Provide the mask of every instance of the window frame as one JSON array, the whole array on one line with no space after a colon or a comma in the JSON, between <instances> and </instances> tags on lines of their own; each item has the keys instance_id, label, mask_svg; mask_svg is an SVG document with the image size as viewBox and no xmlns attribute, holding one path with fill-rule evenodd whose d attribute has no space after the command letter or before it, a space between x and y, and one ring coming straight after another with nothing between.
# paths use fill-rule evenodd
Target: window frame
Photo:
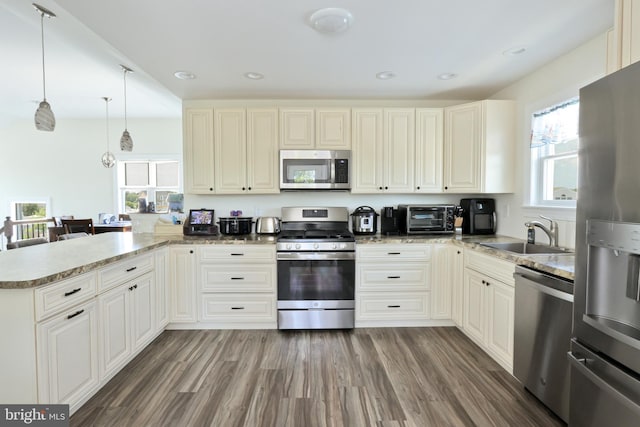
<instances>
[{"instance_id":1,"label":"window frame","mask_svg":"<svg viewBox=\"0 0 640 427\"><path fill-rule=\"evenodd\" d=\"M147 202L152 201L157 207L156 198L156 192L171 191L178 193L183 193L183 187L182 159L178 156L164 155L147 155L143 157L133 157L119 158L116 162L116 193L115 195L118 212L125 213L136 213L139 211L127 211L125 197L127 192L147 192ZM149 163L149 185L145 186L128 186L125 184L126 180L125 167L127 163ZM177 176L178 182L178 186L157 186L156 181L157 177L156 172L156 164L176 162L178 167ZM155 213L166 213L168 210L159 211L156 207Z\"/></svg>"}]
</instances>

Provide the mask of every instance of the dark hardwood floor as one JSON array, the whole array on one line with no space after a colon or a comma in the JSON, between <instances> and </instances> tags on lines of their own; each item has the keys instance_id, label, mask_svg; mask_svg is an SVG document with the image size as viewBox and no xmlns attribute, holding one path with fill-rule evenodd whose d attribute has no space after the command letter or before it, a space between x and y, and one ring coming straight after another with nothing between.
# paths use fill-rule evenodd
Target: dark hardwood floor
<instances>
[{"instance_id":1,"label":"dark hardwood floor","mask_svg":"<svg viewBox=\"0 0 640 427\"><path fill-rule=\"evenodd\" d=\"M71 426L384 426L559 426L564 425L531 395L522 389L519 383L455 328L382 328L347 331L299 331L253 330L165 331L76 413L71 418Z\"/></svg>"}]
</instances>

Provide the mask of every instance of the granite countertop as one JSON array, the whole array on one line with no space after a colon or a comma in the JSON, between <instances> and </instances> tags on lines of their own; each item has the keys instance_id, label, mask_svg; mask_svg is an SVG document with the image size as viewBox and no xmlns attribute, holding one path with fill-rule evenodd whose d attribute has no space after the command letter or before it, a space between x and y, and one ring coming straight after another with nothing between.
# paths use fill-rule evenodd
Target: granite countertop
<instances>
[{"instance_id":1,"label":"granite countertop","mask_svg":"<svg viewBox=\"0 0 640 427\"><path fill-rule=\"evenodd\" d=\"M96 269L121 259L172 244L275 244L277 237L272 235L258 235L254 234L238 236L230 235L206 236L156 235L148 233L104 233L80 239L75 239L22 248L15 250L0 252L0 289L22 289L36 287ZM523 255L483 246L479 243L488 242L523 242L518 239L502 236L464 236L460 235L390 236L356 236L356 244L451 243L489 254L512 262L572 280L574 271L574 253L560 254L549 254Z\"/></svg>"}]
</instances>

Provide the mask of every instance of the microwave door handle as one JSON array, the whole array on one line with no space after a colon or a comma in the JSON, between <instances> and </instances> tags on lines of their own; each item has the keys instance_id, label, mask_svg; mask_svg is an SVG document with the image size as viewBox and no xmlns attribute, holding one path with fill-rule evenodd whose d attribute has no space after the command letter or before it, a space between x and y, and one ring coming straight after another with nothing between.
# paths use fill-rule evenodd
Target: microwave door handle
<instances>
[{"instance_id":1,"label":"microwave door handle","mask_svg":"<svg viewBox=\"0 0 640 427\"><path fill-rule=\"evenodd\" d=\"M492 230L493 233L496 233L497 229L497 216L495 211L493 211L492 215L493 219Z\"/></svg>"}]
</instances>

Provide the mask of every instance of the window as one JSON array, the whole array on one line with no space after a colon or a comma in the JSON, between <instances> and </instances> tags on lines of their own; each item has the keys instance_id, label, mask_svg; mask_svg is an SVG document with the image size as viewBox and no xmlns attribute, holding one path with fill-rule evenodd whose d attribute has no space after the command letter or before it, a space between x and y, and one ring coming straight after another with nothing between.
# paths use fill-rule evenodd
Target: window
<instances>
[{"instance_id":1,"label":"window","mask_svg":"<svg viewBox=\"0 0 640 427\"><path fill-rule=\"evenodd\" d=\"M11 202L11 218L15 221L31 221L27 224L20 224L16 225L13 231L13 240L20 240L38 237L46 237L48 234L48 224L47 219L50 218L50 213L48 212L49 202L40 200ZM42 223L37 221L42 219Z\"/></svg>"},{"instance_id":2,"label":"window","mask_svg":"<svg viewBox=\"0 0 640 427\"><path fill-rule=\"evenodd\" d=\"M171 160L150 161L146 160L132 160L118 162L119 211L126 213L139 212L169 212L169 195L180 192L180 169L178 161Z\"/></svg>"},{"instance_id":3,"label":"window","mask_svg":"<svg viewBox=\"0 0 640 427\"><path fill-rule=\"evenodd\" d=\"M578 158L578 129L579 101L577 97L533 114L531 126L531 205L575 207L577 198Z\"/></svg>"}]
</instances>

